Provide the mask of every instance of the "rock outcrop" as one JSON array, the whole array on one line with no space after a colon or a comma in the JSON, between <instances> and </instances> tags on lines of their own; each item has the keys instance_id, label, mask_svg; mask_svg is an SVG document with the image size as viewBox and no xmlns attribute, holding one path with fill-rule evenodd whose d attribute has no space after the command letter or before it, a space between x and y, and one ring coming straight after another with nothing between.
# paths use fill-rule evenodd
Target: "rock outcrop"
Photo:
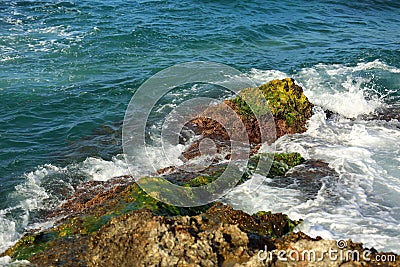
<instances>
[{"instance_id":1,"label":"rock outcrop","mask_svg":"<svg viewBox=\"0 0 400 267\"><path fill-rule=\"evenodd\" d=\"M221 223L229 225L234 225L243 231L254 236L278 237L290 232L297 223L291 220L285 215L279 214L261 213L251 216L241 211L236 211L229 207L218 204L184 208L172 206L152 198L137 185L132 177L125 176L114 178L104 182L92 181L84 183L77 187L73 195L50 215L49 219L57 220L54 227L43 231L28 233L3 254L18 260L31 260L38 263L44 259L35 261L36 257L46 257L48 265L56 264L70 266L85 266L87 262L89 243L92 237L104 227L112 222L121 220L128 214L134 214L140 211L147 210L154 216L166 216L161 218L181 218L178 216L199 216L207 219L209 226L216 227ZM214 180L224 171L225 165L212 165L201 174L174 172L166 175L169 180L175 180L179 184L191 187L201 186ZM298 153L290 154L276 154L272 167L271 175L284 175L288 170L304 161ZM253 172L259 156L251 157L248 171L243 177L243 181L249 178L249 173Z\"/></svg>"},{"instance_id":2,"label":"rock outcrop","mask_svg":"<svg viewBox=\"0 0 400 267\"><path fill-rule=\"evenodd\" d=\"M206 138L212 139L217 146L217 150L220 154L224 149L229 151L231 137L223 124L229 128L234 129L240 129L244 126L248 136L248 140L252 148L251 154L254 154L258 149L260 144L264 142L271 143L280 137L286 134L303 133L306 129L306 122L312 115L313 104L307 98L303 93L303 89L290 78L280 80L274 80L257 88L249 88L242 90L238 96L232 99L226 100L221 104L213 106L209 108L196 118L187 123L186 127L201 136L183 153L184 158L191 159L200 155L199 143ZM239 121L235 116L227 116L229 109L231 109L240 117ZM265 98L266 102L259 101L260 96ZM247 103L252 102L252 109ZM273 118L269 118L272 114Z\"/></svg>"},{"instance_id":3,"label":"rock outcrop","mask_svg":"<svg viewBox=\"0 0 400 267\"><path fill-rule=\"evenodd\" d=\"M397 255L366 250L362 245L347 241L339 247L336 242L319 238L313 239L302 233L294 233L293 229L302 221L293 221L285 215L261 211L251 215L218 202L198 207L176 207L157 200L149 195L128 175L103 182L86 182L77 187L74 194L47 218L55 221L54 226L48 229L26 233L19 241L0 256L7 256L14 260L29 260L31 266L233 266L377 266L396 266L400 259ZM239 96L225 101L223 105L212 106L201 115L186 125L200 136L182 155L188 160L200 155L200 142L206 138L213 139L217 145L217 152L229 158L229 152L224 155L223 150L230 147L228 131L219 122L227 118L219 118L220 110L228 108L236 112L248 135L253 155L257 152L262 142L272 142L281 135L305 132L307 119L311 117L313 106L304 95L300 86L296 85L292 79L275 80L258 88L244 89ZM263 156L271 158L272 154L259 154L251 157L239 183L243 183L255 173L271 178L273 183L295 183L306 188L307 198L312 198L315 193L312 188L320 188L320 179L328 176L335 177L336 173L323 162L316 160L304 160L299 153L275 154L272 166L255 167ZM187 172L171 166L157 172L166 180L191 189L215 181L227 166L216 161L200 172ZM260 92L267 102L271 113L267 112L262 103L254 109L250 108L244 99L258 99ZM337 251L336 258L325 253L332 250ZM230 126L234 129L240 125L233 122ZM368 259L360 257L368 251ZM260 133L267 132L267 141ZM263 124L258 121L264 118L267 123ZM385 257L386 261L378 261L379 257ZM151 181L155 177L142 177Z\"/></svg>"},{"instance_id":4,"label":"rock outcrop","mask_svg":"<svg viewBox=\"0 0 400 267\"><path fill-rule=\"evenodd\" d=\"M132 212L113 219L92 235L60 238L48 245L44 252L35 254L28 259L35 266L169 266L275 266L279 267L288 266L396 266L395 260L400 260L397 255L378 253L375 250L364 254L365 248L348 240L346 246L340 249L335 241L324 240L320 238L313 239L302 233L288 233L297 222L290 221L283 215L279 214L261 213L251 216L239 211L232 210L228 205L216 204L204 214L193 216L182 216L174 217L158 216L149 211L143 210ZM279 233L276 237L272 237L268 234L270 230L279 229L282 224L288 226L287 230ZM377 262L378 255L392 260L387 262ZM334 251L330 255L327 251Z\"/></svg>"}]
</instances>

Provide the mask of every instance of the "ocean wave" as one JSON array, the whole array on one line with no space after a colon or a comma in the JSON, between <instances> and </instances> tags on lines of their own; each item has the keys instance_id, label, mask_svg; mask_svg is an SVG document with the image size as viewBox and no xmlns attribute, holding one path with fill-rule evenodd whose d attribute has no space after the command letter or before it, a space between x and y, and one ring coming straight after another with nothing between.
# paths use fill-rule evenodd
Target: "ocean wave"
<instances>
[{"instance_id":1,"label":"ocean wave","mask_svg":"<svg viewBox=\"0 0 400 267\"><path fill-rule=\"evenodd\" d=\"M275 183L266 181L256 192L250 192L245 185L239 186L226 197L225 201L237 208L252 213L262 210L287 213L293 219L305 219L298 229L313 237L318 236L329 239L352 239L379 250L399 252L400 247L397 241L400 236L398 227L400 223L399 186L400 169L398 165L400 154L397 143L400 138L400 122L396 120L382 121L375 119L364 120L360 115L373 113L380 108L389 105L385 99L388 91L398 91L400 88L385 88L385 84L380 86L380 77L385 75L391 77L398 74L400 70L379 60L349 66L341 64L319 64L296 71L292 76L303 88L306 95L316 104L315 113L308 123L308 131L303 134L285 136L277 140L276 147L279 152L299 152L307 159L319 159L328 163L331 168L335 170L338 176L324 179L314 198L305 200L299 185L293 185L290 189L277 187ZM262 70L252 69L248 75L258 84L291 75L274 70ZM338 113L335 117L327 119L324 109Z\"/></svg>"},{"instance_id":2,"label":"ocean wave","mask_svg":"<svg viewBox=\"0 0 400 267\"><path fill-rule=\"evenodd\" d=\"M304 89L306 96L315 104L323 108L334 112L348 118L355 118L361 115L374 113L378 109L386 106L385 101L388 95L398 92L399 88L379 88L379 81L380 77L388 74L396 75L400 73L400 69L389 65L379 60L375 60L370 62L359 63L354 66L349 66L341 64L325 64L321 63L307 68L303 68L291 75L277 70L261 70L253 69L248 73L249 77L253 79L257 84L265 83L273 79L280 79L284 77L292 76Z\"/></svg>"},{"instance_id":3,"label":"ocean wave","mask_svg":"<svg viewBox=\"0 0 400 267\"><path fill-rule=\"evenodd\" d=\"M40 217L40 212L46 211L50 211L65 200L68 196L72 195L77 185L84 181L94 180L99 181L105 181L118 176L128 175L129 171L122 155L117 155L109 161L98 158L89 157L82 162L71 164L65 167L60 167L50 164L39 166L35 170L24 175L25 181L15 187L15 191L9 195L9 199L12 199L15 205L6 209L0 210L0 253L15 243L21 236L26 231L30 229L44 229L52 226L53 221L43 221Z\"/></svg>"},{"instance_id":4,"label":"ocean wave","mask_svg":"<svg viewBox=\"0 0 400 267\"><path fill-rule=\"evenodd\" d=\"M305 158L320 159L328 163L330 167L336 171L339 177L328 177L321 180L322 184L314 198L304 201L303 190L296 184L290 189L277 187L274 183L266 182L255 192L248 192L245 185L238 187L228 195L225 201L230 204L249 213L253 213L262 210L287 213L293 219L305 219L298 229L313 237L318 236L329 239L351 239L379 250L399 252L400 247L397 241L400 236L398 226L400 222L399 212L400 206L398 178L400 173L393 158L399 158L400 151L395 145L400 136L400 131L393 126L393 122L399 126L399 122L368 121L348 119L343 117L327 120L325 114L321 108L317 108L314 115L309 122L309 127L306 133L282 137L276 141L276 147L279 152L300 152Z\"/></svg>"}]
</instances>

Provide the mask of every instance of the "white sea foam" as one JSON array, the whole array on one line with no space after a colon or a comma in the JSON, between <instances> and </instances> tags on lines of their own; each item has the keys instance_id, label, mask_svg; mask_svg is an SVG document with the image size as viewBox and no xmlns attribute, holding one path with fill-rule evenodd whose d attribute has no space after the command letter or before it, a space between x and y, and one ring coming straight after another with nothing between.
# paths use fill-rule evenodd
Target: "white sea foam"
<instances>
[{"instance_id":1,"label":"white sea foam","mask_svg":"<svg viewBox=\"0 0 400 267\"><path fill-rule=\"evenodd\" d=\"M39 210L50 210L64 200L53 192L57 190L48 186L52 179L58 179L68 174L75 174L80 177L85 177L84 180L88 180L105 181L114 177L130 174L122 155L117 155L110 161L91 157L78 164L72 164L63 168L49 164L40 166L35 170L25 175L25 181L21 184L16 186L14 191L10 196L17 204L13 207L8 208L0 211L0 252L2 252L12 245L20 238L24 231L31 229L45 229L52 226L53 221L41 222L31 222L31 214ZM66 180L61 182L65 188L73 192L72 186Z\"/></svg>"},{"instance_id":2,"label":"white sea foam","mask_svg":"<svg viewBox=\"0 0 400 267\"><path fill-rule=\"evenodd\" d=\"M326 238L351 238L356 241L364 242L368 246L373 246L377 249L400 252L400 231L398 227L400 223L400 190L399 181L400 173L399 122L366 121L350 119L371 112L382 103L378 96L374 97L364 79L353 75L358 71L369 70L377 68L398 74L398 70L378 61L367 63L361 63L354 67L319 64L312 68L306 68L297 73L294 78L302 84L308 97L316 104L334 111L342 115L333 120L326 120L325 115L319 107L315 108L315 115L310 119L307 133L282 137L276 143L278 151L287 152L299 152L306 158L323 159L338 173L339 177L321 181L322 185L314 199L304 200L303 192L297 188L279 188L273 186L268 178L256 192L252 191L244 184L230 193L226 200L235 207L251 213L261 210L286 213L292 218L306 220L297 228L312 236L319 235ZM36 170L25 175L25 182L17 187L13 197L18 200L16 206L0 211L0 253L13 244L26 229L51 227L51 223L30 223L30 213L38 210L51 208L62 200L54 196L43 184L49 177L75 172L89 180L105 181L113 177L129 174L129 170L122 155L117 155L109 161L97 158L88 158L80 163L61 168L50 164L38 167ZM184 146L147 147L145 151L137 151L145 162L137 162L138 174L141 164L154 163L158 168L183 164L179 158ZM285 73L277 71L265 71L253 69L248 75L260 84L274 79L288 77ZM350 107L344 104L351 99ZM66 188L69 181L65 181Z\"/></svg>"},{"instance_id":3,"label":"white sea foam","mask_svg":"<svg viewBox=\"0 0 400 267\"><path fill-rule=\"evenodd\" d=\"M4 251L8 247L15 243L21 235L25 229L29 229L29 219L32 212L42 209L49 209L54 207L50 204L55 202L50 200L51 196L42 185L43 180L51 174L65 172L67 168L59 168L50 164L38 167L36 170L25 175L25 182L15 187L16 190L9 196L14 199L19 203L15 206L0 211L0 251ZM49 222L43 225L39 224L34 225L38 228L45 227Z\"/></svg>"},{"instance_id":4,"label":"white sea foam","mask_svg":"<svg viewBox=\"0 0 400 267\"><path fill-rule=\"evenodd\" d=\"M378 93L371 82L373 75L361 75L368 71L376 70L385 71L394 74L400 73L400 69L390 66L378 60L370 62L359 63L355 66L347 66L340 64L318 64L312 67L303 69L291 76L296 80L296 82L303 86L304 92L310 100L310 101L319 106L337 113L348 118L355 118L360 115L373 113L377 108L385 106L381 98L385 96L384 92ZM282 79L291 75L275 70L265 70L251 69L248 76L258 84L266 83L274 79ZM395 88L387 88L388 92L395 90Z\"/></svg>"},{"instance_id":5,"label":"white sea foam","mask_svg":"<svg viewBox=\"0 0 400 267\"><path fill-rule=\"evenodd\" d=\"M354 67L319 64L311 68L304 69L297 73L295 79L301 82L307 96L316 104L339 113L341 116L328 120L321 108L315 108L315 113L309 122L307 133L281 137L276 143L277 150L283 152L300 152L305 158L322 159L339 175L322 180L322 186L314 197L305 201L301 188L279 188L268 180L255 192L249 192L245 184L232 191L225 201L247 212L252 213L262 210L287 213L293 219L303 218L304 222L297 229L313 236L320 236L331 239L346 239L350 238L367 246L386 251L400 252L400 188L399 183L400 173L399 168L400 148L398 144L400 137L400 123L396 121L387 122L383 121L355 119L358 115L369 113L382 104L378 94L374 96L368 79L356 72L377 69L398 74L398 70L379 61L361 63ZM267 72L266 81L272 77Z\"/></svg>"},{"instance_id":6,"label":"white sea foam","mask_svg":"<svg viewBox=\"0 0 400 267\"><path fill-rule=\"evenodd\" d=\"M0 266L9 267L16 267L31 266L30 262L26 260L17 260L13 261L11 257L7 256L3 256L5 257L0 257Z\"/></svg>"},{"instance_id":7,"label":"white sea foam","mask_svg":"<svg viewBox=\"0 0 400 267\"><path fill-rule=\"evenodd\" d=\"M1 211L0 212L0 252L2 252L15 243L15 242L19 237L20 236L17 231L16 226L16 222L6 218L4 216L5 211L3 210Z\"/></svg>"},{"instance_id":8,"label":"white sea foam","mask_svg":"<svg viewBox=\"0 0 400 267\"><path fill-rule=\"evenodd\" d=\"M288 77L289 76L285 73L277 70L262 70L256 69L252 68L248 74L248 76L257 84L261 84L266 83L274 79L283 79Z\"/></svg>"},{"instance_id":9,"label":"white sea foam","mask_svg":"<svg viewBox=\"0 0 400 267\"><path fill-rule=\"evenodd\" d=\"M305 93L312 103L327 109L349 118L355 118L360 115L374 112L377 108L382 106L382 102L377 94L371 94L373 88L367 86L371 79L355 75L356 70L340 65L331 65L319 64L312 68L307 68L302 70L296 75L296 79L305 89Z\"/></svg>"},{"instance_id":10,"label":"white sea foam","mask_svg":"<svg viewBox=\"0 0 400 267\"><path fill-rule=\"evenodd\" d=\"M111 161L108 161L103 159L90 157L88 158L79 166L82 172L86 173L89 177L89 179L97 181L105 181L118 176L128 175L129 173L128 167L122 155L114 156Z\"/></svg>"}]
</instances>

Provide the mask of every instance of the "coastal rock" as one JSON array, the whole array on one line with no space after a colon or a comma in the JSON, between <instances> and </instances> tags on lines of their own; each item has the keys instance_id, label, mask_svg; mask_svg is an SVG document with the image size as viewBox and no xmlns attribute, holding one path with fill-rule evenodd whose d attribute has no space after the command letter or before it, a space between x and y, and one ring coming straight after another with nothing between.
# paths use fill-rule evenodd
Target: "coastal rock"
<instances>
[{"instance_id":1,"label":"coastal rock","mask_svg":"<svg viewBox=\"0 0 400 267\"><path fill-rule=\"evenodd\" d=\"M267 212L260 212L250 215L226 205L216 203L199 207L185 208L172 206L159 201L146 194L134 181L133 177L123 175L104 182L87 182L76 188L75 194L61 206L52 213L51 218L59 218L54 227L37 233L28 233L14 246L3 254L18 260L29 260L39 266L103 266L102 264L140 265L144 264L165 266L172 265L198 264L206 266L274 266L274 257L267 264L257 258L257 252L265 246L274 250L278 241L285 237L301 221L292 221L286 215ZM284 179L287 173L300 173L303 165L317 171L326 167L321 161L312 163L304 160L299 153L281 154L272 155L274 159L269 173L261 168L255 169L262 154L251 157L243 179L255 172L279 180ZM216 179L225 168L224 164L213 164L203 174L183 173L176 170L169 170L164 176L167 180L176 181L183 186L194 187L204 185ZM321 170L321 175L329 174ZM304 181L309 179L305 176ZM142 261L138 260L139 255Z\"/></svg>"},{"instance_id":2,"label":"coastal rock","mask_svg":"<svg viewBox=\"0 0 400 267\"><path fill-rule=\"evenodd\" d=\"M318 193L323 186L323 183L335 183L339 180L339 176L337 172L331 168L330 168L328 164L320 160L308 159L310 160L303 160L300 164L295 166L288 171L281 175L275 175L275 178L270 181L268 185L279 188L295 188L302 193L305 201L311 199L315 199L318 195ZM270 174L277 173L275 170L281 170L286 166L279 168L271 168ZM269 177L273 177L273 175L269 175ZM277 163L273 163L274 166Z\"/></svg>"},{"instance_id":3,"label":"coastal rock","mask_svg":"<svg viewBox=\"0 0 400 267\"><path fill-rule=\"evenodd\" d=\"M196 210L174 207L161 203L147 195L132 181L122 184L119 177L102 185L97 184L92 191L81 188L67 205L70 214L57 222L54 227L37 233L29 233L3 254L11 257L15 260L28 260L35 266L206 266L343 266L376 266L377 262L339 258L334 260L327 257L322 260L297 258L303 251L310 250L320 253L337 248L336 242L311 238L302 233L293 233L293 228L301 222L290 220L286 215L261 212L251 215L221 203L216 203L210 207L202 207ZM397 255L386 253L378 253L371 249L371 259L377 255L384 255L392 260L378 266L396 266L393 259L400 260ZM281 155L279 158L287 160L285 164L295 164L302 162L298 167L306 163L295 154L288 156ZM92 201L88 200L86 205L79 200L79 193L90 192L94 195ZM284 261L278 257L278 250L289 252L295 259ZM355 250L361 255L365 249L360 245L348 241L348 249ZM321 162L309 163L317 171L324 167ZM320 171L322 176L331 172ZM185 213L185 216L172 216ZM98 189L103 188L105 193ZM69 213L57 213L65 215Z\"/></svg>"},{"instance_id":4,"label":"coastal rock","mask_svg":"<svg viewBox=\"0 0 400 267\"><path fill-rule=\"evenodd\" d=\"M196 215L201 213L211 206L207 205L199 207L187 208L174 207L159 201L151 197L136 184L134 178L130 176L121 176L105 181L91 181L83 183L76 188L74 194L69 198L59 207L54 210L48 217L52 219L60 217L65 221L80 215L93 216L101 222L106 222L112 217L118 216L133 210L144 209L148 209L154 212L154 214L171 216L180 215ZM207 184L215 180L225 171L227 164L214 164L200 172L196 173L175 169L166 171L162 177L168 181L186 187L195 187ZM299 153L278 153L270 156L274 158L271 168L267 170L261 168L257 169L257 173L270 177L282 176L292 168L304 162L304 160ZM241 181L242 182L250 178L256 167L260 158L264 154L260 154L250 158L248 166L248 171L245 171Z\"/></svg>"},{"instance_id":5,"label":"coastal rock","mask_svg":"<svg viewBox=\"0 0 400 267\"><path fill-rule=\"evenodd\" d=\"M302 233L288 233L284 230L275 238L263 233L255 233L253 226L263 228L269 224L279 229L279 223L272 221L268 214L260 213L251 216L240 211L235 211L231 207L218 203L204 214L193 216L180 216L176 217L158 216L149 211L143 210L132 212L110 220L107 224L91 235L71 236L67 238L60 238L48 245L44 251L33 255L29 259L34 266L238 266L343 266L397 266L395 260L400 260L396 254L381 253L371 250L367 261L361 256L366 249L359 244L347 241L342 253L335 241L312 238ZM384 255L392 261L379 262L375 260L377 255ZM337 257L330 257L326 251L335 250Z\"/></svg>"},{"instance_id":6,"label":"coastal rock","mask_svg":"<svg viewBox=\"0 0 400 267\"><path fill-rule=\"evenodd\" d=\"M390 106L377 109L374 114L370 114L366 115L363 116L363 119L368 120L381 120L390 121L394 120L396 121L400 121L400 104L394 104Z\"/></svg>"},{"instance_id":7,"label":"coastal rock","mask_svg":"<svg viewBox=\"0 0 400 267\"><path fill-rule=\"evenodd\" d=\"M135 264L139 266L187 266L191 265L208 266L217 266L227 261L234 263L242 261L250 256L246 248L249 241L246 234L234 225L219 225L213 230L201 216L191 217L182 217L174 219L153 216L147 212L141 212L117 221L113 221L92 238L90 245L90 249L94 256L90 262L92 266L116 265L121 266L131 266ZM116 255L114 258L109 255Z\"/></svg>"},{"instance_id":8,"label":"coastal rock","mask_svg":"<svg viewBox=\"0 0 400 267\"><path fill-rule=\"evenodd\" d=\"M26 236L13 251L5 252L11 256L20 255L19 259L28 259L39 266L51 266L55 265L66 266L183 266L191 265L210 266L218 266L245 262L253 256L256 248L265 246L274 247L270 240L274 237L281 237L291 231L299 222L290 220L286 215L266 213L260 213L249 215L241 211L234 210L229 206L217 203L203 214L194 216L179 216L175 217L159 216L148 210L140 210L132 212L113 218L106 224L94 232L73 232L63 235L61 230L71 226L59 226L38 236ZM30 255L27 248L31 248L36 244L36 249ZM44 239L44 235L53 236L53 241L48 237ZM23 250L26 254L20 254Z\"/></svg>"},{"instance_id":9,"label":"coastal rock","mask_svg":"<svg viewBox=\"0 0 400 267\"><path fill-rule=\"evenodd\" d=\"M90 181L82 183L75 188L74 194L67 199L62 205L54 210L49 216L51 218L66 216L70 216L87 213L88 210L94 211L98 207L104 204L104 203L113 201L117 196L120 196L123 191L129 186L134 183L134 179L129 176L122 176L120 177L115 177L109 180L105 181Z\"/></svg>"},{"instance_id":10,"label":"coastal rock","mask_svg":"<svg viewBox=\"0 0 400 267\"><path fill-rule=\"evenodd\" d=\"M303 133L306 129L306 122L312 115L312 111L313 105L303 93L303 89L290 78L280 80L274 80L257 88L249 88L242 90L239 96L229 100L225 100L223 104L216 105L209 108L196 118L187 123L186 127L191 130L196 134L201 136L181 155L186 159L191 159L201 155L200 148L201 141L206 138L210 138L215 142L218 154L230 150L230 137L228 131L222 124L227 125L232 129L241 129L243 124L247 133L249 142L252 149L251 153L254 154L259 148L259 144L263 142L271 143L280 137L286 134ZM265 108L257 99L260 90L269 106ZM239 120L233 116L226 116L228 113L227 109L232 109L241 118ZM246 104L254 99L253 108ZM267 117L273 115L273 120ZM229 151L226 157L229 158ZM260 123L260 118L264 123ZM261 139L266 137L266 141ZM262 124L262 130L259 129ZM264 133L262 137L261 132ZM271 114L267 111L270 110Z\"/></svg>"}]
</instances>

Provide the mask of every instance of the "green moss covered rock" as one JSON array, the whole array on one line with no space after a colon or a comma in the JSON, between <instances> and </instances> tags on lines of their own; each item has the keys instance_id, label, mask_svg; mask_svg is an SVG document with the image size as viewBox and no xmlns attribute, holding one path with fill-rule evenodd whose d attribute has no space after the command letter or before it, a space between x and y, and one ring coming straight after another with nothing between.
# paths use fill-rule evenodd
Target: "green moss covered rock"
<instances>
[{"instance_id":1,"label":"green moss covered rock","mask_svg":"<svg viewBox=\"0 0 400 267\"><path fill-rule=\"evenodd\" d=\"M273 154L273 160L270 167L262 165L259 165L260 158L265 157L271 157L271 155L266 153L261 153L254 156L250 158L248 166L249 172L245 178L248 179L254 172L265 176L271 178L280 177L284 175L288 171L292 168L305 162L305 160L299 153L295 152L293 153L277 153Z\"/></svg>"},{"instance_id":2,"label":"green moss covered rock","mask_svg":"<svg viewBox=\"0 0 400 267\"><path fill-rule=\"evenodd\" d=\"M292 78L287 78L280 80L274 80L262 85L257 88L249 88L242 90L238 96L225 102L229 105L230 104L243 119L254 123L256 117L262 116L268 114L268 109L270 110L275 119L277 138L286 134L301 133L306 130L306 122L312 115L312 111L313 105L304 94L302 87L296 84ZM260 97L260 90L269 106L267 108L264 101L259 101ZM247 103L250 103L253 108L251 109Z\"/></svg>"}]
</instances>

